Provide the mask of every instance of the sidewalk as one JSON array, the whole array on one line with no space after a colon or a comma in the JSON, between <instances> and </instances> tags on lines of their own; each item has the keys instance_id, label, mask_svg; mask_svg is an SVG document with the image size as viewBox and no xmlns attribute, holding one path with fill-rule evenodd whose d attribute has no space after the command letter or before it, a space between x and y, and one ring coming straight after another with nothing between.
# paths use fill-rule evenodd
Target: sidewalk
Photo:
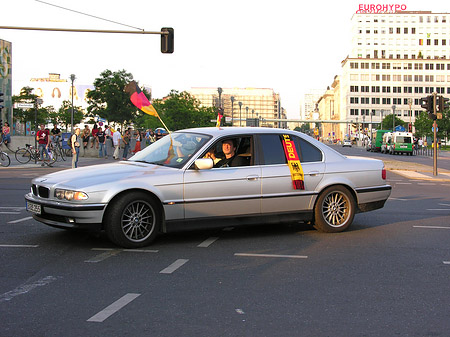
<instances>
[{"instance_id":1,"label":"sidewalk","mask_svg":"<svg viewBox=\"0 0 450 337\"><path fill-rule=\"evenodd\" d=\"M387 170L391 171L395 173L403 176L410 179L414 179L436 181L450 182L450 171L444 169L438 168L438 175L436 176L433 175L433 167L431 166L415 163L406 162L387 159L389 160L383 160L383 161Z\"/></svg>"}]
</instances>

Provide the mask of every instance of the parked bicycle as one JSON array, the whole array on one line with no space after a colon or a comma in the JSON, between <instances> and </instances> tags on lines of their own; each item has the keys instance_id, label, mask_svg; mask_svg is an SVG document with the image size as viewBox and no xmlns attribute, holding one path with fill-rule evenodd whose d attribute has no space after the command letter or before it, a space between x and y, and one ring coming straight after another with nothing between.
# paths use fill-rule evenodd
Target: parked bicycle
<instances>
[{"instance_id":1,"label":"parked bicycle","mask_svg":"<svg viewBox=\"0 0 450 337\"><path fill-rule=\"evenodd\" d=\"M56 160L59 161L64 161L66 160L65 156L66 157L65 151L62 147L59 137L55 139L57 140L51 142L51 148L53 152L53 153L56 157Z\"/></svg>"},{"instance_id":2,"label":"parked bicycle","mask_svg":"<svg viewBox=\"0 0 450 337\"><path fill-rule=\"evenodd\" d=\"M27 143L25 148L20 148L16 151L15 156L16 160L20 163L25 164L29 162L33 159L34 160L40 160L40 158L39 149L35 148L31 145ZM51 149L47 149L48 153L48 158L44 150L43 156L44 154L43 163L44 164L50 166L57 160L57 156L56 152L52 151Z\"/></svg>"},{"instance_id":3,"label":"parked bicycle","mask_svg":"<svg viewBox=\"0 0 450 337\"><path fill-rule=\"evenodd\" d=\"M0 166L4 167L8 167L10 164L10 159L9 155L5 152L2 151L0 147ZM3 140L0 139L0 146L3 145Z\"/></svg>"}]
</instances>

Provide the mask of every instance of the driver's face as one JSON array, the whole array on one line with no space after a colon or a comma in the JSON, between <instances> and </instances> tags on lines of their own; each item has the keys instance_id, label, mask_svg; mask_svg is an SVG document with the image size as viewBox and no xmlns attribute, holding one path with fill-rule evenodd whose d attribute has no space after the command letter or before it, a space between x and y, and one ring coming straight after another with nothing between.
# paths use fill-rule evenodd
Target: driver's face
<instances>
[{"instance_id":1,"label":"driver's face","mask_svg":"<svg viewBox=\"0 0 450 337\"><path fill-rule=\"evenodd\" d=\"M234 155L235 147L234 149L233 142L231 141L224 141L222 144L222 150L226 156Z\"/></svg>"}]
</instances>

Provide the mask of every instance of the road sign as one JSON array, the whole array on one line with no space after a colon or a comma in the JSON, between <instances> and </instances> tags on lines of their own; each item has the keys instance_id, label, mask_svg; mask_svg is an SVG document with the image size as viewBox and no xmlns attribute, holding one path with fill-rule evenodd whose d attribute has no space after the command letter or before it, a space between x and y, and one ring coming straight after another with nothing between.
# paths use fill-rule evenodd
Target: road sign
<instances>
[{"instance_id":1,"label":"road sign","mask_svg":"<svg viewBox=\"0 0 450 337\"><path fill-rule=\"evenodd\" d=\"M440 131L439 130L437 126L436 128L436 132ZM434 132L434 127L432 127L432 132Z\"/></svg>"},{"instance_id":2,"label":"road sign","mask_svg":"<svg viewBox=\"0 0 450 337\"><path fill-rule=\"evenodd\" d=\"M34 104L32 103L16 103L16 107L19 108L26 109L33 108L34 106Z\"/></svg>"}]
</instances>

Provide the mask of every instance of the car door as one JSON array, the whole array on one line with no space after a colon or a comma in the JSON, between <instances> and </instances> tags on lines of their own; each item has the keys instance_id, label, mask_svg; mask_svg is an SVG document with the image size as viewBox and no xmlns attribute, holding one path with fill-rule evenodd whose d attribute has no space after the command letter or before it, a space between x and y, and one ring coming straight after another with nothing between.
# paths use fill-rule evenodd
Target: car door
<instances>
[{"instance_id":1,"label":"car door","mask_svg":"<svg viewBox=\"0 0 450 337\"><path fill-rule=\"evenodd\" d=\"M291 140L294 141L300 160L304 174L305 190L294 189L289 167L287 163L280 135L278 134L268 134L259 136L259 146L261 154L260 160L261 164L262 203L261 210L262 213L288 213L302 211L309 211L313 208L313 203L317 195L316 189L323 177L325 169L325 165L322 152L316 147L302 138L291 135Z\"/></svg>"},{"instance_id":2,"label":"car door","mask_svg":"<svg viewBox=\"0 0 450 337\"><path fill-rule=\"evenodd\" d=\"M184 193L185 219L216 217L256 215L260 215L261 181L261 168L255 165L251 162L249 166L215 168L203 170L199 170L191 168L186 170L184 176Z\"/></svg>"}]
</instances>

